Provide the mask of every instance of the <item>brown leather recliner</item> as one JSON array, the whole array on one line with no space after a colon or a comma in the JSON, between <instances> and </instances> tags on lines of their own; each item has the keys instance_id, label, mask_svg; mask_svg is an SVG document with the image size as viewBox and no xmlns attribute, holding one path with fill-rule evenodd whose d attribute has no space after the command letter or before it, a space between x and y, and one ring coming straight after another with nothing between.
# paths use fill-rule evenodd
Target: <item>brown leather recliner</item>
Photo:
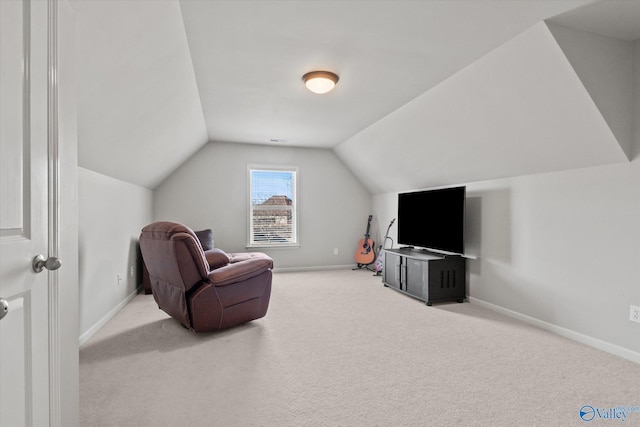
<instances>
[{"instance_id":1,"label":"brown leather recliner","mask_svg":"<svg viewBox=\"0 0 640 427\"><path fill-rule=\"evenodd\" d=\"M150 224L143 228L140 237L140 247L144 262L148 270L154 298L161 309L187 327L197 332L211 331L230 327L263 317L267 312L271 290L273 259L262 253L248 253L228 254L218 249L204 250L194 231L179 223L162 221Z\"/></svg>"}]
</instances>

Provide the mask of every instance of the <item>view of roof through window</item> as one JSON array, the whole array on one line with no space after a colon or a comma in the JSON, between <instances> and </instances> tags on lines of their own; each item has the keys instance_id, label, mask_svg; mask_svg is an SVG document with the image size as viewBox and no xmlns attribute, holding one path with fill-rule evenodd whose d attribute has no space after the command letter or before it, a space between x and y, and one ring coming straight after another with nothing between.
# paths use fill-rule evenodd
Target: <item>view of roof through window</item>
<instances>
[{"instance_id":1,"label":"view of roof through window","mask_svg":"<svg viewBox=\"0 0 640 427\"><path fill-rule=\"evenodd\" d=\"M293 197L293 181L294 177L291 171L255 170L251 170L252 192L252 204L260 204L265 202L273 196L284 196L291 200Z\"/></svg>"}]
</instances>

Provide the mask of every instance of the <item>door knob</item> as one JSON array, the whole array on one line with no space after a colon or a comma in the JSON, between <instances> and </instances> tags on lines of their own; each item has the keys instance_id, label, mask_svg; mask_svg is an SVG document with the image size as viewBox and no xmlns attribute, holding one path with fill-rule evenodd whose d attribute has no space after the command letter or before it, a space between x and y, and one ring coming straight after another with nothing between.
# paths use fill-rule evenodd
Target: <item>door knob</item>
<instances>
[{"instance_id":1,"label":"door knob","mask_svg":"<svg viewBox=\"0 0 640 427\"><path fill-rule=\"evenodd\" d=\"M9 307L8 302L8 301L3 298L0 298L0 320L5 317L8 312Z\"/></svg>"},{"instance_id":2,"label":"door knob","mask_svg":"<svg viewBox=\"0 0 640 427\"><path fill-rule=\"evenodd\" d=\"M42 272L43 268L44 268L50 271L57 270L61 265L61 261L56 257L50 257L46 259L43 255L37 255L32 262L32 267L34 272L38 273Z\"/></svg>"}]
</instances>

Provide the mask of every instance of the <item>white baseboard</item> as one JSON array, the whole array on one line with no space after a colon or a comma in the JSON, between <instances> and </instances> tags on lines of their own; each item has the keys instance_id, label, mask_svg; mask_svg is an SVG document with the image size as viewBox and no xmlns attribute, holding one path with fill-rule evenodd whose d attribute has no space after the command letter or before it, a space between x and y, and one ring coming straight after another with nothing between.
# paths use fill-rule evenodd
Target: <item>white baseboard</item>
<instances>
[{"instance_id":1,"label":"white baseboard","mask_svg":"<svg viewBox=\"0 0 640 427\"><path fill-rule=\"evenodd\" d=\"M139 292L141 288L139 287L132 292L122 301L111 310L97 322L79 337L79 345L81 346L84 344L100 329L131 301Z\"/></svg>"},{"instance_id":2,"label":"white baseboard","mask_svg":"<svg viewBox=\"0 0 640 427\"><path fill-rule=\"evenodd\" d=\"M625 348L575 331L514 311L482 300L472 297L468 297L469 302L522 321L526 323L575 341L640 364L640 353Z\"/></svg>"},{"instance_id":3,"label":"white baseboard","mask_svg":"<svg viewBox=\"0 0 640 427\"><path fill-rule=\"evenodd\" d=\"M348 269L352 269L356 268L356 264L350 264L348 265L340 265L320 266L298 267L273 268L273 273L282 272L295 272L310 271L327 270Z\"/></svg>"}]
</instances>

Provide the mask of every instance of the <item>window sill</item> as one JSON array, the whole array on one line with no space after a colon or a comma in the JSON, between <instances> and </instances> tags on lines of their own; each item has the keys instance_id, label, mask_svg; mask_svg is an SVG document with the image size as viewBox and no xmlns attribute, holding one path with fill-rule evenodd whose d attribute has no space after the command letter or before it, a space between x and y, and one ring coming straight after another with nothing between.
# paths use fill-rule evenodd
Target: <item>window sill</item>
<instances>
[{"instance_id":1,"label":"window sill","mask_svg":"<svg viewBox=\"0 0 640 427\"><path fill-rule=\"evenodd\" d=\"M282 249L299 248L301 244L297 243L276 243L272 244L252 244L246 245L247 250L248 249Z\"/></svg>"}]
</instances>

